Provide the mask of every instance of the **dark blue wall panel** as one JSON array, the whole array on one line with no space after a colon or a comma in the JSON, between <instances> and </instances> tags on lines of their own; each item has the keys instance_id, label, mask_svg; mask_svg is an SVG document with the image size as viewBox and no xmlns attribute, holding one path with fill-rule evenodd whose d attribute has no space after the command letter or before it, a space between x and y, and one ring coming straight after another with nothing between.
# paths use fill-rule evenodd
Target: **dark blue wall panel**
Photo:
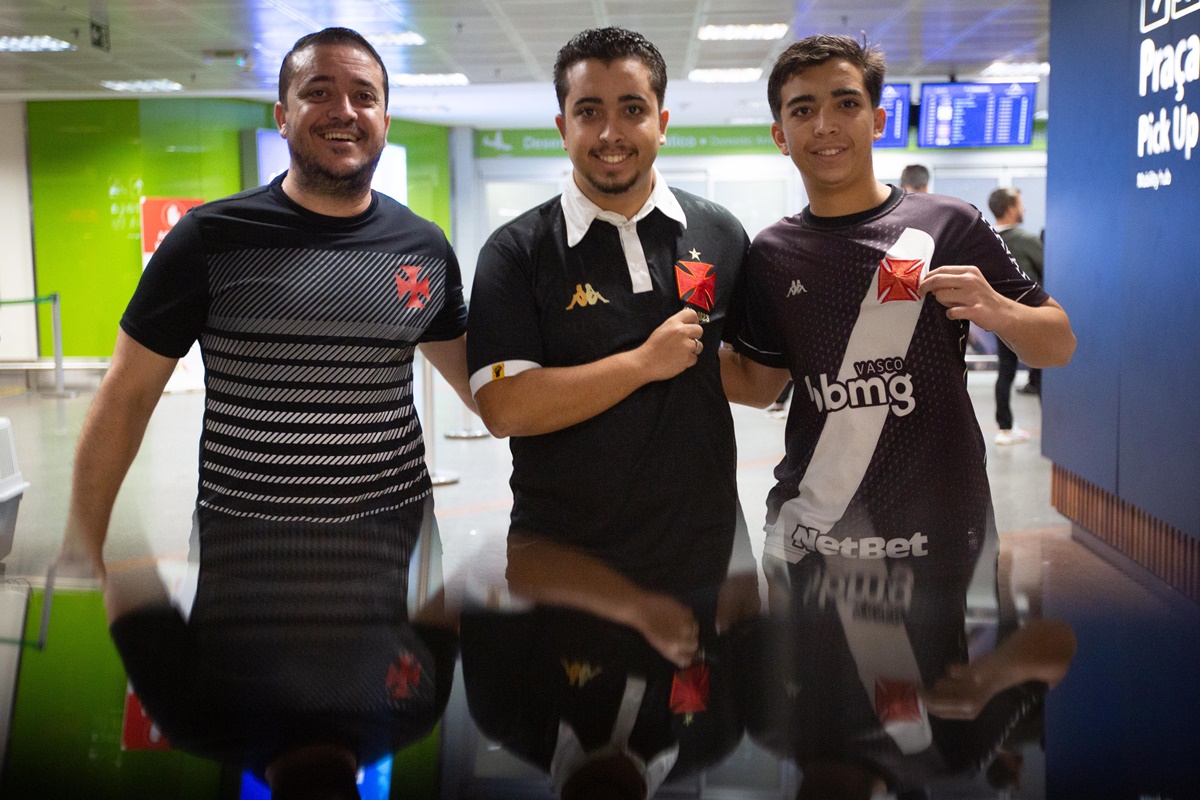
<instances>
[{"instance_id":1,"label":"dark blue wall panel","mask_svg":"<svg viewBox=\"0 0 1200 800\"><path fill-rule=\"evenodd\" d=\"M1044 452L1058 464L1194 536L1200 537L1200 344L1200 307L1196 280L1200 270L1200 146L1187 158L1172 130L1167 152L1139 151L1139 116L1150 113L1189 120L1200 107L1200 80L1184 84L1182 100L1176 87L1139 94L1144 41L1153 41L1152 52L1184 42L1185 55L1178 63L1187 68L1191 57L1200 71L1200 37L1193 57L1190 36L1200 33L1200 14L1179 14L1192 3L1185 0L1053 0L1051 7L1051 82L1047 195L1047 288L1070 312L1080 343L1072 365L1046 374ZM1166 23L1143 32L1143 14L1167 13ZM1139 188L1139 176L1163 181L1161 188Z\"/></svg>"}]
</instances>

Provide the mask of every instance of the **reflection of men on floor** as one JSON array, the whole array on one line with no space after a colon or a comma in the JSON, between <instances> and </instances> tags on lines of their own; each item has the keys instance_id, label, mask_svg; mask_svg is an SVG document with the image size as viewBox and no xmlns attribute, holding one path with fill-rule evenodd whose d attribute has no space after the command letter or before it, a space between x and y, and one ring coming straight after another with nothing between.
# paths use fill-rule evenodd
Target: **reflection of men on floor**
<instances>
[{"instance_id":1,"label":"reflection of men on floor","mask_svg":"<svg viewBox=\"0 0 1200 800\"><path fill-rule=\"evenodd\" d=\"M797 798L867 798L891 793L900 798L923 798L930 783L975 777L1019 726L1039 727L1045 692L1065 675L1075 649L1074 636L1064 623L1034 619L1021 628L1001 630L993 648L969 658L964 614L968 584L995 588L995 559L981 558L977 565L982 575L971 575L976 562L969 559L947 563L927 559L869 560L817 554L792 567L792 592L750 635L741 637L733 662L750 737L770 751L795 761L804 775Z\"/></svg>"},{"instance_id":2,"label":"reflection of men on floor","mask_svg":"<svg viewBox=\"0 0 1200 800\"><path fill-rule=\"evenodd\" d=\"M405 625L409 557L423 530L432 529L432 496L411 389L413 354L417 346L469 402L465 363L465 310L457 261L442 231L369 186L386 141L388 84L385 66L369 43L353 31L335 27L300 39L282 61L275 117L291 155L290 169L269 185L200 206L181 219L151 260L121 321L113 361L87 417L78 447L62 564L87 562L104 578L103 547L113 503L175 362L199 338L206 365L206 396L196 517L200 547L200 577L190 621L166 614L159 627L178 650L122 635L130 630L154 630L114 617L113 632L126 657L151 671L184 668L213 667L221 676L214 686L259 680L258 692L243 691L262 720L291 710L334 721L326 740L312 724L233 731L221 754L286 780L271 766L293 748L332 745L352 768L368 753L335 720L376 707L387 680L388 659L367 658L356 668L380 667L375 695L337 691L336 685L354 687L360 675L312 668L345 661L336 649L354 626L366 626L380 644ZM271 703L292 691L298 706L276 708ZM151 717L172 715L147 697Z\"/></svg>"},{"instance_id":3,"label":"reflection of men on floor","mask_svg":"<svg viewBox=\"0 0 1200 800\"><path fill-rule=\"evenodd\" d=\"M765 229L755 240L747 260L745 308L734 351L722 351L726 390L732 400L762 407L772 401L789 378L797 385L785 435L785 455L768 498L766 562L773 571L785 571L815 552L864 559L957 559L974 554L994 527L982 438L964 379L968 321L1004 337L1028 364L1051 366L1067 362L1076 342L1065 311L1019 270L980 212L960 200L940 195L908 193L880 183L873 172L872 144L882 133L887 113L878 106L885 69L881 54L845 36L815 36L792 45L777 60L768 83L774 140L800 171L811 203L803 212ZM788 295L797 280L807 292Z\"/></svg>"},{"instance_id":4,"label":"reflection of men on floor","mask_svg":"<svg viewBox=\"0 0 1200 800\"><path fill-rule=\"evenodd\" d=\"M998 188L989 195L988 205L996 221L996 229L1018 265L1027 276L1039 284L1043 281L1043 246L1040 239L1020 226L1024 219L1024 206L1019 190L1008 188ZM1015 426L1011 405L1011 392L1019 359L1003 340L998 338L998 371L995 389L996 419L999 430L995 443L1003 445L1020 443L1029 440L1029 433ZM1040 369L1030 368L1028 382L1031 393L1040 395Z\"/></svg>"},{"instance_id":5,"label":"reflection of men on floor","mask_svg":"<svg viewBox=\"0 0 1200 800\"><path fill-rule=\"evenodd\" d=\"M698 622L698 653L695 659L671 661L662 654L660 645L621 618L618 610L629 604L622 586L608 600L604 616L578 610L592 605L609 589L588 579L612 570L593 571L582 554L544 566L568 563L571 570L541 570L524 562L530 555L525 552L509 562L511 590L528 589L530 572L541 571L540 595L553 598L554 604L539 604L528 610L476 610L463 613L461 627L463 678L471 714L483 734L512 753L545 771L563 798L628 798L636 800L652 796L663 782L679 779L722 760L741 741L743 726L734 698L730 663L732 642L742 628L727 620L733 630L717 628L717 590L694 593L682 601Z\"/></svg>"},{"instance_id":6,"label":"reflection of men on floor","mask_svg":"<svg viewBox=\"0 0 1200 800\"><path fill-rule=\"evenodd\" d=\"M639 34L615 27L582 31L558 52L553 75L561 113L555 119L573 168L563 194L533 209L494 232L479 256L470 310L469 367L480 414L492 434L511 437L513 505L509 538L509 584L534 602L578 608L634 628L668 661L685 668L697 657L700 624L685 598L725 583L738 521L736 461L732 416L723 391L717 352L748 241L741 224L727 210L667 185L653 165L667 129L666 68L656 47ZM742 599L758 600L754 571L737 584ZM560 592L559 575L575 576L573 591ZM726 591L722 608L741 604ZM578 577L585 562L589 579Z\"/></svg>"}]
</instances>

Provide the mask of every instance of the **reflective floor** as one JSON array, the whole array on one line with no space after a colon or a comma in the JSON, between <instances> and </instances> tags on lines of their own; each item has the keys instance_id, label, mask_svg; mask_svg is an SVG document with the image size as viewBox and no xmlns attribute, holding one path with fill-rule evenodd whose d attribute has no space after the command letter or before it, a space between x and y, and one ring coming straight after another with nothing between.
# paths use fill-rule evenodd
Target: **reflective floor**
<instances>
[{"instance_id":1,"label":"reflective floor","mask_svg":"<svg viewBox=\"0 0 1200 800\"><path fill-rule=\"evenodd\" d=\"M758 410L734 408L739 450L739 488L754 557L720 587L656 611L660 620L679 613L698 622L698 643L680 645L668 632L657 639L617 623L624 598L612 596L609 608L564 610L529 604L505 582L510 460L506 443L478 434L479 421L464 413L444 386L435 391L432 468L447 483L434 489L442 551L430 576L408 590L447 601L447 615L461 623L461 658L451 680L434 634L410 646L442 679L430 689L437 714L447 687L438 773L441 797L550 797L584 767L630 778L652 787L665 780L658 796L791 798L807 786L808 796L989 797L1200 797L1200 692L1193 672L1200 661L1200 609L1078 532L1050 506L1050 463L1041 457L1038 398L1014 393L1016 424L1032 433L1029 443L995 446L991 372L972 372L968 383L986 440L999 540L981 541L972 558L936 570L839 564L836 557L808 560L782 573L762 573L761 509L782 449L783 421ZM111 571L162 561L184 565L189 549L202 395L164 395L116 506L106 554ZM21 500L12 551L3 561L7 582L38 584L54 554L64 525L73 448L92 394L52 399L16 385L0 397L0 415L12 419L20 467L30 486ZM550 588L561 593L583 592L580 567L552 552L528 551L524 556L564 564ZM419 668L388 672L392 701L421 686ZM598 700L579 700L586 687Z\"/></svg>"}]
</instances>

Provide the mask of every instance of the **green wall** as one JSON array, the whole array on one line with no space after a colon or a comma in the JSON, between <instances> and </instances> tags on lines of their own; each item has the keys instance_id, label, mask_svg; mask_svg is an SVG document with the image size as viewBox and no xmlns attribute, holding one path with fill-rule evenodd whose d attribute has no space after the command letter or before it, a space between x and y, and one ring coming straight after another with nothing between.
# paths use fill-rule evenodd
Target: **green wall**
<instances>
[{"instance_id":1,"label":"green wall","mask_svg":"<svg viewBox=\"0 0 1200 800\"><path fill-rule=\"evenodd\" d=\"M389 128L388 141L405 146L408 178L408 205L415 213L436 223L451 237L451 205L449 131L447 127L393 119Z\"/></svg>"},{"instance_id":2,"label":"green wall","mask_svg":"<svg viewBox=\"0 0 1200 800\"><path fill-rule=\"evenodd\" d=\"M122 751L120 745L127 676L107 631L102 598L98 592L55 592L46 650L27 649L22 653L7 761L0 782L0 796L8 800L46 800L86 798L93 800L136 800L169 797L179 800L215 800L219 795L220 766L179 752ZM43 593L38 589L31 600L26 625L28 631L38 630Z\"/></svg>"},{"instance_id":3,"label":"green wall","mask_svg":"<svg viewBox=\"0 0 1200 800\"><path fill-rule=\"evenodd\" d=\"M271 103L211 98L29 102L27 108L36 284L38 295L60 292L64 350L66 357L107 357L112 354L119 318L141 274L139 199L142 195L214 199L241 191L239 130L274 126ZM388 140L407 147L410 208L449 230L450 196L448 128L393 120ZM52 354L49 306L39 307L40 345L42 355Z\"/></svg>"},{"instance_id":4,"label":"green wall","mask_svg":"<svg viewBox=\"0 0 1200 800\"><path fill-rule=\"evenodd\" d=\"M45 651L28 648L22 653L7 757L0 779L0 798L7 800L161 800L216 800L227 795L222 782L237 774L214 763L176 751L122 751L120 745L127 681L125 672L108 632L102 596L98 591L61 591L55 591ZM407 800L434 800L438 795L439 729L394 755L391 797ZM34 590L26 617L27 641L39 629L44 593Z\"/></svg>"}]
</instances>

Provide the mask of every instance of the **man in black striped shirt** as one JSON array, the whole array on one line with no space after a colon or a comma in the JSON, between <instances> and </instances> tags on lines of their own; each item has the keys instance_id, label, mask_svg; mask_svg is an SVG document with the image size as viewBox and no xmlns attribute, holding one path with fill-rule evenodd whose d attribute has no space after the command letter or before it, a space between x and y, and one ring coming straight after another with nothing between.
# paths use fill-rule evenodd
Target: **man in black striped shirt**
<instances>
[{"instance_id":1,"label":"man in black striped shirt","mask_svg":"<svg viewBox=\"0 0 1200 800\"><path fill-rule=\"evenodd\" d=\"M408 709L418 702L436 706L431 660L413 671L423 649L398 634L392 658L379 657L379 637L371 637L373 670L347 668L338 630L406 631L408 561L419 536L432 529L432 494L412 391L413 358L417 346L472 407L465 368L465 307L457 258L441 230L370 186L388 128L386 69L373 47L355 32L336 27L302 38L284 60L275 117L291 155L290 169L270 184L200 206L178 223L152 258L123 317L112 361L80 436L62 559L87 563L106 581L102 550L114 501L175 362L198 340L204 357L206 394L197 504L201 571L186 639L188 674L204 687L200 674L208 665L221 674L227 696L211 698L263 719L293 703L326 723ZM214 741L210 727L193 748L203 754L245 761L261 769L286 750L331 742L290 722L275 739ZM139 637L117 630L127 611L110 597L110 619L127 664L140 663L145 686L164 703L189 691L183 675L174 689L160 682L171 679L129 652ZM360 761L395 749L395 740L376 748L349 734L331 743L350 747ZM185 723L168 734L180 747L192 743Z\"/></svg>"}]
</instances>

